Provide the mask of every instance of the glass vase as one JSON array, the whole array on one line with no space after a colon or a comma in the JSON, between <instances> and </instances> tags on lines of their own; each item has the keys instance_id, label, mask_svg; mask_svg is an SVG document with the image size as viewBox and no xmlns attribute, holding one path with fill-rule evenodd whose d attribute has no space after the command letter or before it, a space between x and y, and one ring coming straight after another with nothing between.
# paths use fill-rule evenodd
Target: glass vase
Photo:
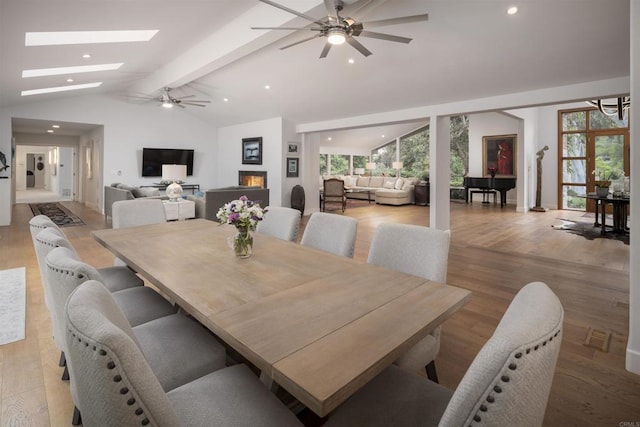
<instances>
[{"instance_id":1,"label":"glass vase","mask_svg":"<svg viewBox=\"0 0 640 427\"><path fill-rule=\"evenodd\" d=\"M236 256L243 258L247 258L251 256L252 252L253 238L249 229L247 228L237 228L238 231L233 240L233 248Z\"/></svg>"}]
</instances>

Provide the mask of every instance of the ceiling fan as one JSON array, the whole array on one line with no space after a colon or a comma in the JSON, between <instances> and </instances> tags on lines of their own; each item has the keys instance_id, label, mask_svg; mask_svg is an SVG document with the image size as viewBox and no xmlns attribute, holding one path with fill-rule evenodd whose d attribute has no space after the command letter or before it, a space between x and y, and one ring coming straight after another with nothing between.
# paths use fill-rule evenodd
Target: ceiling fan
<instances>
[{"instance_id":1,"label":"ceiling fan","mask_svg":"<svg viewBox=\"0 0 640 427\"><path fill-rule=\"evenodd\" d=\"M428 14L415 15L367 22L359 22L354 18L340 16L340 12L344 9L344 2L340 0L323 0L328 14L324 19L317 19L269 0L259 0L262 2L296 15L314 23L316 26L302 28L292 27L251 27L252 29L267 30L313 31L318 33L313 36L279 48L283 50L319 37L326 37L327 41L319 57L324 59L333 45L339 45L346 42L366 57L373 54L359 42L355 37L366 37L403 43L408 43L413 39L365 30L367 28L410 23L428 20Z\"/></svg>"},{"instance_id":2,"label":"ceiling fan","mask_svg":"<svg viewBox=\"0 0 640 427\"><path fill-rule=\"evenodd\" d=\"M184 106L193 106L204 107L212 101L206 100L197 100L189 99L196 95L190 95L179 97L175 97L170 94L172 88L164 87L161 96L158 98L154 98L160 101L162 106L166 108L171 108L175 105L181 108L187 108Z\"/></svg>"}]
</instances>

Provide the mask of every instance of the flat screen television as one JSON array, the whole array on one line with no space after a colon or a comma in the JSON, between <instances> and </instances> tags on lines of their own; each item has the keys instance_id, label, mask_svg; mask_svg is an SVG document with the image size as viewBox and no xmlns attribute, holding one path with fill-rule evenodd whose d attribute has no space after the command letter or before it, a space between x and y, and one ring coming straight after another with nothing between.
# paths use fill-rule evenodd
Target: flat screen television
<instances>
[{"instance_id":1,"label":"flat screen television","mask_svg":"<svg viewBox=\"0 0 640 427\"><path fill-rule=\"evenodd\" d=\"M162 164L178 164L187 166L187 176L193 176L193 167L194 149L175 149L153 148L143 148L142 157L142 177L162 177Z\"/></svg>"}]
</instances>

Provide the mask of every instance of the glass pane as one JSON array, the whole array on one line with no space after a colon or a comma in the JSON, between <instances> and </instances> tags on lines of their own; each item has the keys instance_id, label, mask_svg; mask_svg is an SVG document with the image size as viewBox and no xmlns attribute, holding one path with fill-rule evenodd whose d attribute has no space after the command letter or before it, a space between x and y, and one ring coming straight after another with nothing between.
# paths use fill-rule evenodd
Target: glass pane
<instances>
[{"instance_id":1,"label":"glass pane","mask_svg":"<svg viewBox=\"0 0 640 427\"><path fill-rule=\"evenodd\" d=\"M331 169L330 171L331 175L345 175L349 174L349 155L344 155L332 154L330 157Z\"/></svg>"},{"instance_id":2,"label":"glass pane","mask_svg":"<svg viewBox=\"0 0 640 427\"><path fill-rule=\"evenodd\" d=\"M373 160L376 164L376 168L373 172L374 175L380 175L382 174L390 176L396 176L396 171L392 167L392 162L396 161L396 143L397 142L393 141L385 145L372 151Z\"/></svg>"},{"instance_id":3,"label":"glass pane","mask_svg":"<svg viewBox=\"0 0 640 427\"><path fill-rule=\"evenodd\" d=\"M468 172L469 154L469 123L468 116L452 116L450 119L450 186L462 186L464 175Z\"/></svg>"},{"instance_id":4,"label":"glass pane","mask_svg":"<svg viewBox=\"0 0 640 427\"><path fill-rule=\"evenodd\" d=\"M562 113L562 131L571 131L586 130L586 111L578 111L576 112L572 112Z\"/></svg>"},{"instance_id":5,"label":"glass pane","mask_svg":"<svg viewBox=\"0 0 640 427\"><path fill-rule=\"evenodd\" d=\"M368 157L364 156L354 155L353 158L353 168L365 168L368 161Z\"/></svg>"},{"instance_id":6,"label":"glass pane","mask_svg":"<svg viewBox=\"0 0 640 427\"><path fill-rule=\"evenodd\" d=\"M628 114L625 114L623 121L619 120L617 114L613 116L609 116L604 114L598 110L592 110L589 112L590 118L590 129L603 129L620 128L624 128L628 127Z\"/></svg>"},{"instance_id":7,"label":"glass pane","mask_svg":"<svg viewBox=\"0 0 640 427\"><path fill-rule=\"evenodd\" d=\"M624 135L613 135L609 136L595 136L595 178L599 180L609 180L622 178L624 170Z\"/></svg>"},{"instance_id":8,"label":"glass pane","mask_svg":"<svg viewBox=\"0 0 640 427\"><path fill-rule=\"evenodd\" d=\"M428 128L418 133L400 139L400 159L403 163L403 168L401 171L401 176L406 177L418 177L424 179L428 176L429 170L428 153L429 141Z\"/></svg>"},{"instance_id":9,"label":"glass pane","mask_svg":"<svg viewBox=\"0 0 640 427\"><path fill-rule=\"evenodd\" d=\"M586 157L586 151L587 139L585 133L577 133L573 134L563 134L563 157Z\"/></svg>"},{"instance_id":10,"label":"glass pane","mask_svg":"<svg viewBox=\"0 0 640 427\"><path fill-rule=\"evenodd\" d=\"M566 160L563 160L563 183L577 183L586 184L586 159L570 159Z\"/></svg>"},{"instance_id":11,"label":"glass pane","mask_svg":"<svg viewBox=\"0 0 640 427\"><path fill-rule=\"evenodd\" d=\"M585 210L586 204L586 186L563 186L563 209L570 209Z\"/></svg>"},{"instance_id":12,"label":"glass pane","mask_svg":"<svg viewBox=\"0 0 640 427\"><path fill-rule=\"evenodd\" d=\"M320 167L320 175L327 175L327 154L320 154L320 163L319 161Z\"/></svg>"}]
</instances>

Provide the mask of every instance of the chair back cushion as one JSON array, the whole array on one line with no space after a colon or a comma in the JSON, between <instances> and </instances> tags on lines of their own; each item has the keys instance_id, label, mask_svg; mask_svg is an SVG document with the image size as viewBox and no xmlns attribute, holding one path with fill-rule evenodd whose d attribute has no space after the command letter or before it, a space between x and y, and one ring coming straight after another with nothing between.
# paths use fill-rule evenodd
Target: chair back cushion
<instances>
[{"instance_id":1,"label":"chair back cushion","mask_svg":"<svg viewBox=\"0 0 640 427\"><path fill-rule=\"evenodd\" d=\"M311 215L305 229L301 240L301 244L338 255L349 257L353 257L357 228L357 220L353 218L330 213L316 212Z\"/></svg>"},{"instance_id":2,"label":"chair back cushion","mask_svg":"<svg viewBox=\"0 0 640 427\"><path fill-rule=\"evenodd\" d=\"M44 215L40 214L41 215L34 216L29 222L32 239L35 246L35 238L40 231L46 228L54 228L59 229L59 227L48 217Z\"/></svg>"},{"instance_id":3,"label":"chair back cushion","mask_svg":"<svg viewBox=\"0 0 640 427\"><path fill-rule=\"evenodd\" d=\"M141 198L133 200L123 200L114 202L112 208L112 224L113 228L119 228L132 227L166 222L166 216L162 200L160 199Z\"/></svg>"},{"instance_id":4,"label":"chair back cushion","mask_svg":"<svg viewBox=\"0 0 640 427\"><path fill-rule=\"evenodd\" d=\"M542 426L556 363L560 348L563 317L563 309L558 297L542 282L533 282L522 288L509 306L493 335L477 355L453 395L440 422L440 426L482 425L487 426Z\"/></svg>"},{"instance_id":5,"label":"chair back cushion","mask_svg":"<svg viewBox=\"0 0 640 427\"><path fill-rule=\"evenodd\" d=\"M345 191L344 190L345 184L343 180L336 179L332 178L333 179L328 179L324 181L324 185L323 194L325 198L330 197L335 197L339 198L343 197Z\"/></svg>"},{"instance_id":6,"label":"chair back cushion","mask_svg":"<svg viewBox=\"0 0 640 427\"><path fill-rule=\"evenodd\" d=\"M66 307L67 344L70 374L75 379L84 426L126 426L141 425L176 426L180 424L170 402L131 334L121 329L127 325L127 321L108 291L101 283L91 280L82 284L72 292Z\"/></svg>"},{"instance_id":7,"label":"chair back cushion","mask_svg":"<svg viewBox=\"0 0 640 427\"><path fill-rule=\"evenodd\" d=\"M269 235L283 240L296 241L297 239L301 213L299 210L285 207L267 207L263 220L258 223L257 228L257 232Z\"/></svg>"},{"instance_id":8,"label":"chair back cushion","mask_svg":"<svg viewBox=\"0 0 640 427\"><path fill-rule=\"evenodd\" d=\"M370 248L368 259L368 263L377 265L439 282L446 282L450 236L450 232L422 226L390 223L383 223L377 227Z\"/></svg>"}]
</instances>

